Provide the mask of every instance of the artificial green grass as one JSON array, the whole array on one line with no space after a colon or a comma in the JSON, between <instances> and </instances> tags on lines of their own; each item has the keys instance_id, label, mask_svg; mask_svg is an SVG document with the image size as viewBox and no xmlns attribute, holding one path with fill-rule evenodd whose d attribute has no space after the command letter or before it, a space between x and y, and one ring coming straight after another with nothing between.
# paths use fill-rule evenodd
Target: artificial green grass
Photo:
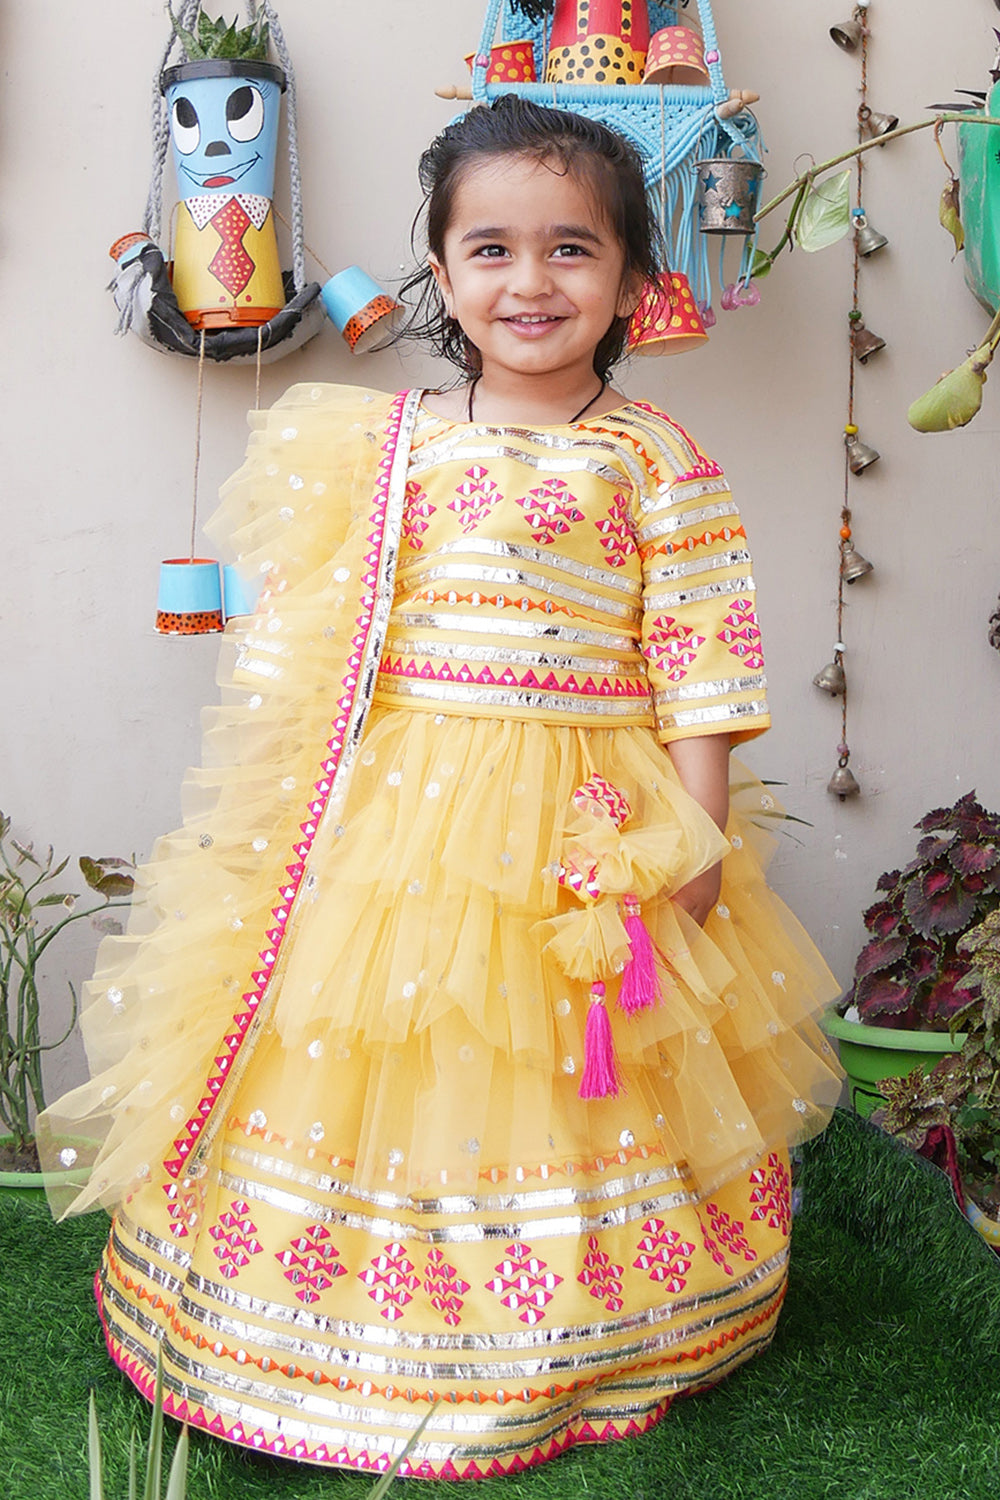
<instances>
[{"instance_id":1,"label":"artificial green grass","mask_svg":"<svg viewBox=\"0 0 1000 1500\"><path fill-rule=\"evenodd\" d=\"M838 1113L825 1137L806 1148L800 1175L802 1207L796 1219L790 1292L772 1348L709 1394L678 1402L655 1431L635 1440L579 1449L521 1476L474 1485L401 1481L392 1490L399 1500L471 1500L579 1500L834 1500L994 1500L1000 1467L1000 1262L964 1222L941 1175L853 1116ZM149 1408L105 1357L90 1282L107 1226L98 1216L55 1227L43 1205L0 1199L0 1492L4 1500L82 1500L86 1495L87 1390L94 1388L104 1443L108 1500L124 1497L128 1434L134 1424L146 1436ZM316 1470L248 1453L193 1432L188 1500L358 1500L370 1493L374 1480L348 1472ZM168 1451L172 1451L177 1427L169 1422Z\"/></svg>"}]
</instances>

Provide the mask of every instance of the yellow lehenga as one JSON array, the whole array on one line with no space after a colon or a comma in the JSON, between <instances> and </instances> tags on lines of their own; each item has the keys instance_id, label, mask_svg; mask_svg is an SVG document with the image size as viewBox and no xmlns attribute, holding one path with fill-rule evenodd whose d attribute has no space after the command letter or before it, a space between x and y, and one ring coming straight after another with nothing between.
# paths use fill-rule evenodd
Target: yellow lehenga
<instances>
[{"instance_id":1,"label":"yellow lehenga","mask_svg":"<svg viewBox=\"0 0 1000 1500\"><path fill-rule=\"evenodd\" d=\"M215 526L266 584L257 611L223 643L222 704L207 722L204 765L186 781L184 827L156 845L125 937L104 940L83 1021L93 1076L39 1122L46 1156L93 1166L69 1212L102 1204L116 1212L96 1286L110 1354L147 1393L162 1346L167 1410L237 1443L318 1463L384 1469L435 1407L402 1472L441 1478L508 1473L582 1442L635 1433L654 1423L677 1394L710 1385L770 1340L786 1284L790 1207L787 1143L820 1130L840 1088L835 1061L812 1017L835 990L819 954L762 879L777 812L769 795L739 769L726 837L683 790L660 740L718 730L745 739L768 724L746 539L720 471L668 417L636 403L573 426L525 430L443 422L410 397L302 385L257 420L247 462L227 488ZM625 912L638 913L658 956L660 999L626 1016L613 1001L636 954ZM723 895L702 931L669 895L723 855ZM614 1055L611 1081L590 1089L588 1009L604 989ZM579 790L615 798L615 819Z\"/></svg>"}]
</instances>

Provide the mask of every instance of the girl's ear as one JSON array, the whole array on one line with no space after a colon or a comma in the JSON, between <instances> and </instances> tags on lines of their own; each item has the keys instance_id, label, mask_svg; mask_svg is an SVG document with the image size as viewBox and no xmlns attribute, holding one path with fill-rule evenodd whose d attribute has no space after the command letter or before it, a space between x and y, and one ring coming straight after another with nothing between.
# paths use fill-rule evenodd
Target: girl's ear
<instances>
[{"instance_id":1,"label":"girl's ear","mask_svg":"<svg viewBox=\"0 0 1000 1500\"><path fill-rule=\"evenodd\" d=\"M449 318L454 318L454 301L450 281L444 263L432 252L428 254L427 260L440 292Z\"/></svg>"},{"instance_id":2,"label":"girl's ear","mask_svg":"<svg viewBox=\"0 0 1000 1500\"><path fill-rule=\"evenodd\" d=\"M644 279L638 272L632 271L624 277L617 307L617 316L629 319L639 305L643 291Z\"/></svg>"}]
</instances>

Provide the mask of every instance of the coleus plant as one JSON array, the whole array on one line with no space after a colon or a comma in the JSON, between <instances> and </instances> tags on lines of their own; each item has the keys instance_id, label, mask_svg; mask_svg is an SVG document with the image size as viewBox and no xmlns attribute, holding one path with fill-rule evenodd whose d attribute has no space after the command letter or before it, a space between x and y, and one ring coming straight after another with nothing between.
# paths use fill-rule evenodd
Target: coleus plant
<instances>
[{"instance_id":1,"label":"coleus plant","mask_svg":"<svg viewBox=\"0 0 1000 1500\"><path fill-rule=\"evenodd\" d=\"M876 883L880 898L864 913L864 924L872 936L858 956L848 1007L856 1007L858 1020L878 1026L947 1032L955 1016L979 997L979 983L969 955L960 951L959 938L1000 904L1000 818L978 804L973 790L950 807L932 810L915 825L922 835L914 858L904 869L885 872Z\"/></svg>"}]
</instances>

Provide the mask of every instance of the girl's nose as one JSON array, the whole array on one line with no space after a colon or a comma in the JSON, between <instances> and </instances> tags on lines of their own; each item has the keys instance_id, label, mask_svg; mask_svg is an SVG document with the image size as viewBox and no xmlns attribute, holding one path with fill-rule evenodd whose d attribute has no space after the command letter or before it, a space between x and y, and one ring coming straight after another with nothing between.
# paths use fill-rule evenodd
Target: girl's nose
<instances>
[{"instance_id":1,"label":"girl's nose","mask_svg":"<svg viewBox=\"0 0 1000 1500\"><path fill-rule=\"evenodd\" d=\"M516 295L527 296L547 295L552 289L552 279L550 269L545 259L528 256L517 257L513 264L510 275L509 287Z\"/></svg>"}]
</instances>

